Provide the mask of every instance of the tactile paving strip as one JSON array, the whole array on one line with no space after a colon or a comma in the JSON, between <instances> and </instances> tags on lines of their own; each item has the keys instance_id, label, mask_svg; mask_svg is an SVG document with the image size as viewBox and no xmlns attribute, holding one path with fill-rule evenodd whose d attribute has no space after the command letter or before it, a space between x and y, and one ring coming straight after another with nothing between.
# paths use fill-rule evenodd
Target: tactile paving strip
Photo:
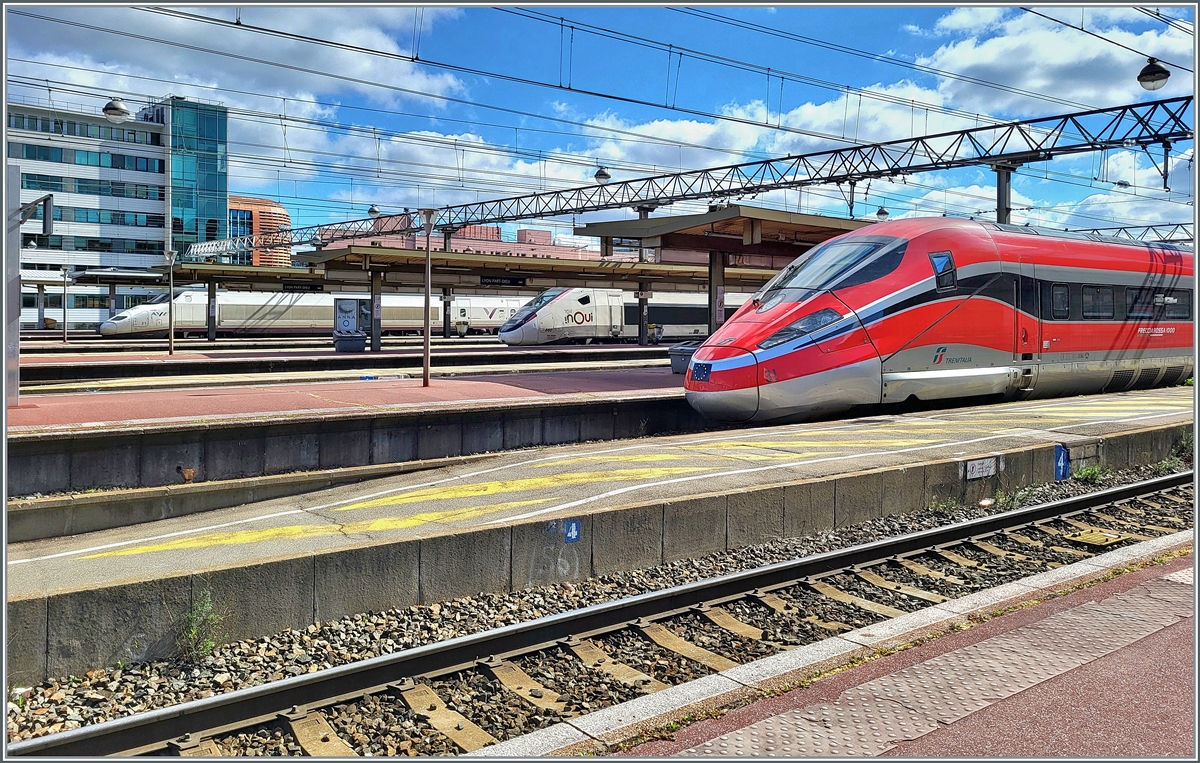
<instances>
[{"instance_id":1,"label":"tactile paving strip","mask_svg":"<svg viewBox=\"0 0 1200 763\"><path fill-rule=\"evenodd\" d=\"M848 746L865 747L876 749L889 747L896 741L914 739L937 728L938 724L924 715L894 702L883 700L864 692L845 692L835 703L816 705L793 711L791 715L798 721L811 721L825 727L824 736Z\"/></svg>"},{"instance_id":2,"label":"tactile paving strip","mask_svg":"<svg viewBox=\"0 0 1200 763\"><path fill-rule=\"evenodd\" d=\"M1163 579L1170 580L1188 585L1194 585L1194 572L1192 568L1186 568L1166 576Z\"/></svg>"},{"instance_id":3,"label":"tactile paving strip","mask_svg":"<svg viewBox=\"0 0 1200 763\"><path fill-rule=\"evenodd\" d=\"M1139 586L1145 590L1147 595L1161 601L1165 601L1173 605L1172 612L1182 617L1191 617L1194 612L1194 587L1189 583L1185 584L1172 580L1168 577L1159 580L1149 581ZM1190 574L1192 570L1185 570Z\"/></svg>"},{"instance_id":4,"label":"tactile paving strip","mask_svg":"<svg viewBox=\"0 0 1200 763\"><path fill-rule=\"evenodd\" d=\"M996 700L985 695L981 687L963 682L952 666L944 670L926 669L922 664L866 683L856 688L876 698L890 700L930 719L949 723L992 704Z\"/></svg>"},{"instance_id":5,"label":"tactile paving strip","mask_svg":"<svg viewBox=\"0 0 1200 763\"><path fill-rule=\"evenodd\" d=\"M1184 602L1170 598L1170 593L1164 590L1160 589L1144 589L1114 596L1097 604L1097 610L1116 615L1123 615L1128 619L1136 621L1148 633L1175 623L1182 616L1188 616L1189 605ZM1179 613L1181 609L1185 610L1183 614Z\"/></svg>"},{"instance_id":6,"label":"tactile paving strip","mask_svg":"<svg viewBox=\"0 0 1200 763\"><path fill-rule=\"evenodd\" d=\"M807 721L797 724L790 713L772 717L709 741L677 754L682 757L732 757L736 756L773 757L807 757L865 753L845 751L833 741L825 737L814 723ZM864 754L876 754L885 750L874 748Z\"/></svg>"}]
</instances>

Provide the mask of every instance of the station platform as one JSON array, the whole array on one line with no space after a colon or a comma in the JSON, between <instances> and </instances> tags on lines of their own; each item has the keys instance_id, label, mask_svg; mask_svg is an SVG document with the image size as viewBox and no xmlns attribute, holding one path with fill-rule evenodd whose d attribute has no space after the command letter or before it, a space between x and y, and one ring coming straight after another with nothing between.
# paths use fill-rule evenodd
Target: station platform
<instances>
[{"instance_id":1,"label":"station platform","mask_svg":"<svg viewBox=\"0 0 1200 763\"><path fill-rule=\"evenodd\" d=\"M967 502L1055 479L1056 446L1065 446L1073 468L1092 465L1114 468L1157 462L1192 431L1192 389L1185 387L1136 392L610 442L567 445L501 453L475 461L283 498L91 533L9 544L7 557L10 671L15 654L24 657L21 672L55 676L116 660L138 661L170 647L172 627L201 589L223 604L230 638L254 637L360 612L587 578L852 524L941 502ZM86 634L76 627L83 620L93 624Z\"/></svg>"},{"instance_id":2,"label":"station platform","mask_svg":"<svg viewBox=\"0 0 1200 763\"><path fill-rule=\"evenodd\" d=\"M808 686L756 702L677 730L671 739L649 741L619 754L636 757L785 757L868 756L918 758L1006 758L1095 757L1109 759L1195 757L1194 555L1189 553L1166 564L1151 566L1030 606L818 680Z\"/></svg>"},{"instance_id":3,"label":"station platform","mask_svg":"<svg viewBox=\"0 0 1200 763\"><path fill-rule=\"evenodd\" d=\"M683 377L664 368L576 371L569 373L503 374L431 379L431 385L423 388L421 378L395 378L395 370L379 372L394 377L389 379L372 378L323 383L235 385L214 389L139 390L22 395L20 407L8 409L9 435L51 431L89 431L98 426L141 427L158 425L185 426L193 423L232 422L284 415L294 421L307 416L331 416L368 411L380 415L412 410L429 411L447 405L468 410L487 403L581 395L669 394L682 399ZM374 375L364 369L362 376Z\"/></svg>"}]
</instances>

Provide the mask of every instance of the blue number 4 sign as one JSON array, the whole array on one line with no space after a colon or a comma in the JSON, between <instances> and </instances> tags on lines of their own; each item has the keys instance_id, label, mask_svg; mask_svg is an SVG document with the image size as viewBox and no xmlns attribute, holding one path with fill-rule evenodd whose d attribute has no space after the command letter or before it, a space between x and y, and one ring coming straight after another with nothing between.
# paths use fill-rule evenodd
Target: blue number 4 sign
<instances>
[{"instance_id":1,"label":"blue number 4 sign","mask_svg":"<svg viewBox=\"0 0 1200 763\"><path fill-rule=\"evenodd\" d=\"M1054 471L1055 477L1055 481L1061 481L1070 478L1070 460L1069 449L1060 444L1055 444L1055 466Z\"/></svg>"},{"instance_id":2,"label":"blue number 4 sign","mask_svg":"<svg viewBox=\"0 0 1200 763\"><path fill-rule=\"evenodd\" d=\"M570 543L579 542L581 535L581 522L577 519L565 520L564 529L564 539L566 543Z\"/></svg>"}]
</instances>

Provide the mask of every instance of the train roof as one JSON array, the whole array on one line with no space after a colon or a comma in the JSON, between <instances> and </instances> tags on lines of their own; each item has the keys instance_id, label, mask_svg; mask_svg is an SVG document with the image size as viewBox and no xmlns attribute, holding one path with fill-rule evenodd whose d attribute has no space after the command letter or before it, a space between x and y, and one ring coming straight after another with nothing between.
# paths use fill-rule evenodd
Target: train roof
<instances>
[{"instance_id":1,"label":"train roof","mask_svg":"<svg viewBox=\"0 0 1200 763\"><path fill-rule=\"evenodd\" d=\"M1092 233L1076 232L1026 225L1015 225L940 216L936 217L913 217L880 223L846 234L846 236L875 235L886 235L909 239L934 230L959 229L964 230L985 230L990 233L999 232L1110 244L1155 251L1174 251L1187 254L1194 253L1191 247L1169 242L1146 241L1108 236Z\"/></svg>"}]
</instances>

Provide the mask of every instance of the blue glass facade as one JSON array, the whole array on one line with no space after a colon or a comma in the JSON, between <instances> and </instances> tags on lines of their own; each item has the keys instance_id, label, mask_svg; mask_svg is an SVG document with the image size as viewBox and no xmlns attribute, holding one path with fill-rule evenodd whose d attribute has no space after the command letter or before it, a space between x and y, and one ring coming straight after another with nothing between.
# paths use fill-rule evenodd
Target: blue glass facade
<instances>
[{"instance_id":1,"label":"blue glass facade","mask_svg":"<svg viewBox=\"0 0 1200 763\"><path fill-rule=\"evenodd\" d=\"M173 248L183 254L191 243L227 238L229 223L227 203L227 112L226 107L174 99L171 103L171 191Z\"/></svg>"}]
</instances>

